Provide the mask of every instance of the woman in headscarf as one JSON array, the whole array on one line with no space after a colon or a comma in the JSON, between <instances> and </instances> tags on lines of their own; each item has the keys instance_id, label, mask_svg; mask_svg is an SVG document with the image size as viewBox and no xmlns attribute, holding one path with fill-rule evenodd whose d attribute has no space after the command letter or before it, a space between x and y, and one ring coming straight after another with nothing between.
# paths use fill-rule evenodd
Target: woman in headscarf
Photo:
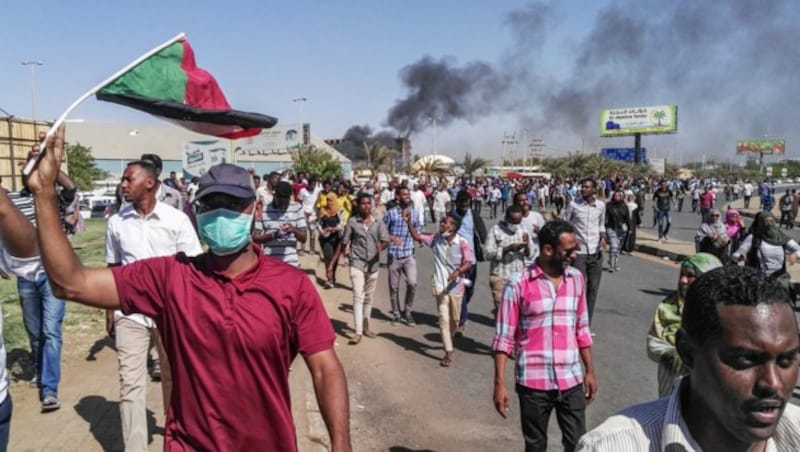
<instances>
[{"instance_id":1,"label":"woman in headscarf","mask_svg":"<svg viewBox=\"0 0 800 452\"><path fill-rule=\"evenodd\" d=\"M738 250L742 240L746 234L746 230L739 211L735 209L729 208L726 212L725 222L726 234L730 240L730 245L729 250L732 252Z\"/></svg>"},{"instance_id":2,"label":"woman in headscarf","mask_svg":"<svg viewBox=\"0 0 800 452\"><path fill-rule=\"evenodd\" d=\"M786 269L787 263L792 266L800 253L800 245L795 241L789 238L778 226L771 212L758 212L750 229L750 233L742 242L738 249L732 256L735 261L745 261L746 265L759 269L766 275L780 280L790 287L789 275Z\"/></svg>"},{"instance_id":3,"label":"woman in headscarf","mask_svg":"<svg viewBox=\"0 0 800 452\"><path fill-rule=\"evenodd\" d=\"M625 241L622 250L628 253L632 253L635 250L637 222L637 211L639 207L635 200L634 192L629 189L624 194L625 199L630 215L629 229L626 235Z\"/></svg>"},{"instance_id":4,"label":"woman in headscarf","mask_svg":"<svg viewBox=\"0 0 800 452\"><path fill-rule=\"evenodd\" d=\"M624 241L625 235L630 228L630 215L627 205L623 202L622 191L616 191L612 193L611 201L606 205L605 216L605 220L606 236L609 241L609 272L620 271L618 263L622 242Z\"/></svg>"},{"instance_id":5,"label":"woman in headscarf","mask_svg":"<svg viewBox=\"0 0 800 452\"><path fill-rule=\"evenodd\" d=\"M676 333L681 328L681 319L685 297L689 287L697 277L709 271L722 266L721 261L711 254L699 253L681 262L677 291L666 298L657 307L647 338L647 353L649 358L658 364L659 397L665 397L671 393L674 382L688 371L678 354L675 344Z\"/></svg>"},{"instance_id":6,"label":"woman in headscarf","mask_svg":"<svg viewBox=\"0 0 800 452\"><path fill-rule=\"evenodd\" d=\"M333 288L335 283L336 268L338 262L331 262L334 258L335 252L339 245L343 229L339 213L340 209L337 192L338 187L333 187L330 181L325 181L326 190L320 194L319 209L319 223L318 232L319 242L323 255L323 260L327 271L324 286L327 289ZM323 197L325 198L324 204L321 204Z\"/></svg>"},{"instance_id":7,"label":"woman in headscarf","mask_svg":"<svg viewBox=\"0 0 800 452\"><path fill-rule=\"evenodd\" d=\"M715 209L710 209L705 220L698 229L695 236L695 246L696 252L703 252L712 254L724 263L728 261L730 239L727 235L725 224L720 219L721 215L719 210Z\"/></svg>"}]
</instances>

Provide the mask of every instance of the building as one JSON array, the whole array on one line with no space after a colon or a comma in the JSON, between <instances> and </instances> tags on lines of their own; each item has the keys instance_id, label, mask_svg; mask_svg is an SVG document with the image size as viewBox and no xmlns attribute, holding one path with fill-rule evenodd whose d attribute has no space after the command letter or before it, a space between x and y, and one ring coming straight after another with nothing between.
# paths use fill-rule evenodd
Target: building
<instances>
[{"instance_id":1,"label":"building","mask_svg":"<svg viewBox=\"0 0 800 452\"><path fill-rule=\"evenodd\" d=\"M97 167L111 174L114 179L120 177L128 162L138 159L144 152L157 154L162 157L164 174L174 171L187 177L197 175L197 157L208 151L217 151L213 164L224 161L253 169L260 175L275 171L283 171L292 168L291 152L299 148L303 141L333 155L342 165L344 176L350 177L352 170L352 162L320 139L310 135L308 123L299 133L300 125L280 125L263 131L255 137L230 140L198 134L168 123L138 124L86 121L79 123L71 123L67 125L66 139L69 144L79 144L91 148Z\"/></svg>"}]
</instances>

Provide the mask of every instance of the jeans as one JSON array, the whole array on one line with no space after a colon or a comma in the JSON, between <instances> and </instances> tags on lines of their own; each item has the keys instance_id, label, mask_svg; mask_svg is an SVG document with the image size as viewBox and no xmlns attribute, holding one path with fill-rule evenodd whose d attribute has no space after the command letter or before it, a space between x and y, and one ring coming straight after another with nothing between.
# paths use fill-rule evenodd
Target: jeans
<instances>
[{"instance_id":1,"label":"jeans","mask_svg":"<svg viewBox=\"0 0 800 452\"><path fill-rule=\"evenodd\" d=\"M548 391L536 390L517 385L516 390L519 398L522 428L526 452L547 452L547 436L548 424L552 410L556 410L557 421L562 433L562 444L565 452L574 452L578 439L586 432L585 421L585 414L586 402L584 394L583 385L580 384L565 391L552 390Z\"/></svg>"},{"instance_id":2,"label":"jeans","mask_svg":"<svg viewBox=\"0 0 800 452\"><path fill-rule=\"evenodd\" d=\"M10 426L13 408L13 404L10 393L7 392L5 400L0 405L0 452L5 452L8 446L10 430Z\"/></svg>"},{"instance_id":3,"label":"jeans","mask_svg":"<svg viewBox=\"0 0 800 452\"><path fill-rule=\"evenodd\" d=\"M578 254L573 265L577 269L583 274L586 281L586 290L587 308L590 324L592 319L596 300L602 274L602 252L598 252L594 254Z\"/></svg>"},{"instance_id":4,"label":"jeans","mask_svg":"<svg viewBox=\"0 0 800 452\"><path fill-rule=\"evenodd\" d=\"M606 230L606 235L609 241L609 265L612 270L618 268L618 259L620 254L622 241L625 239L626 234L623 230L617 231L610 228Z\"/></svg>"},{"instance_id":5,"label":"jeans","mask_svg":"<svg viewBox=\"0 0 800 452\"><path fill-rule=\"evenodd\" d=\"M372 301L375 290L378 277L378 272L366 273L352 266L351 262L350 271L350 275L353 289L353 302L354 324L355 334L362 335L365 328L369 331L369 320L371 316L372 306Z\"/></svg>"},{"instance_id":6,"label":"jeans","mask_svg":"<svg viewBox=\"0 0 800 452\"><path fill-rule=\"evenodd\" d=\"M60 366L62 342L62 323L65 312L65 302L53 295L47 276L43 274L35 281L18 278L17 284L23 315L24 324L29 337L32 355L36 364L36 371L40 381L42 398L49 395L57 396L60 377Z\"/></svg>"},{"instance_id":7,"label":"jeans","mask_svg":"<svg viewBox=\"0 0 800 452\"><path fill-rule=\"evenodd\" d=\"M413 255L402 258L395 258L389 255L388 260L388 270L391 306L393 317L399 317L401 313L410 313L413 305L417 281L417 269L415 257ZM399 295L400 277L401 273L405 275L406 281L406 292L404 309L400 309Z\"/></svg>"},{"instance_id":8,"label":"jeans","mask_svg":"<svg viewBox=\"0 0 800 452\"><path fill-rule=\"evenodd\" d=\"M464 278L472 281L474 283L469 286L465 288L465 292L463 297L463 301L461 304L461 311L459 323L459 326L463 326L467 322L468 314L468 305L474 293L475 284L477 275L477 263L471 266L469 270L465 273Z\"/></svg>"},{"instance_id":9,"label":"jeans","mask_svg":"<svg viewBox=\"0 0 800 452\"><path fill-rule=\"evenodd\" d=\"M658 233L659 239L666 238L669 232L671 224L671 211L667 209L668 210L662 210L660 209L656 211L656 218L658 225Z\"/></svg>"}]
</instances>

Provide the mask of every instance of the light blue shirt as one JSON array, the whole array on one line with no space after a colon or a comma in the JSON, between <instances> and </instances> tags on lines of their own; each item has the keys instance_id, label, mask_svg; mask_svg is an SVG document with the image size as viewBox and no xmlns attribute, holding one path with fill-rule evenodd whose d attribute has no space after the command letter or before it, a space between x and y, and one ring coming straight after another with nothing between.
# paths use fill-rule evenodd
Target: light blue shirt
<instances>
[{"instance_id":1,"label":"light blue shirt","mask_svg":"<svg viewBox=\"0 0 800 452\"><path fill-rule=\"evenodd\" d=\"M462 217L460 229L458 231L458 235L464 238L467 242L469 246L471 254L471 262L474 266L477 263L474 246L474 223L472 215L471 210L467 210L467 214Z\"/></svg>"}]
</instances>

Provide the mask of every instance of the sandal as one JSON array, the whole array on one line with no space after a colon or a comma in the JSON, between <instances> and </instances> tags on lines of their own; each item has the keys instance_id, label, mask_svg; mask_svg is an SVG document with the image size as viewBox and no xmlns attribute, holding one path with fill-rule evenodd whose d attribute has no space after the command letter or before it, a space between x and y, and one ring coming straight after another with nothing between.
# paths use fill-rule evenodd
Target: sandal
<instances>
[{"instance_id":1,"label":"sandal","mask_svg":"<svg viewBox=\"0 0 800 452\"><path fill-rule=\"evenodd\" d=\"M447 354L443 357L440 363L441 366L444 367L450 367L452 364L452 359L451 355Z\"/></svg>"},{"instance_id":2,"label":"sandal","mask_svg":"<svg viewBox=\"0 0 800 452\"><path fill-rule=\"evenodd\" d=\"M363 333L363 335L369 338L376 338L378 334L371 330L364 330Z\"/></svg>"}]
</instances>

